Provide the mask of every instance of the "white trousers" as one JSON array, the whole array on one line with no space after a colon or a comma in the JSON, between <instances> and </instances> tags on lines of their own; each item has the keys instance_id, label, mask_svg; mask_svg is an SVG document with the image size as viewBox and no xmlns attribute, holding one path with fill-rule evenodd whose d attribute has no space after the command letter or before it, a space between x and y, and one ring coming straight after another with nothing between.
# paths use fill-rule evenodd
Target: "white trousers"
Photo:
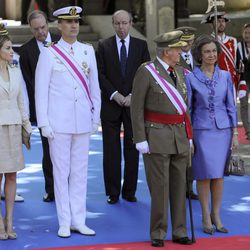
<instances>
[{"instance_id":1,"label":"white trousers","mask_svg":"<svg viewBox=\"0 0 250 250\"><path fill-rule=\"evenodd\" d=\"M49 140L50 155L53 165L54 189L56 206L59 225L67 227L74 226L80 226L85 225L86 213L86 203L87 181L88 158L90 134L89 133L81 134L67 134L55 133L54 138Z\"/></svg>"}]
</instances>

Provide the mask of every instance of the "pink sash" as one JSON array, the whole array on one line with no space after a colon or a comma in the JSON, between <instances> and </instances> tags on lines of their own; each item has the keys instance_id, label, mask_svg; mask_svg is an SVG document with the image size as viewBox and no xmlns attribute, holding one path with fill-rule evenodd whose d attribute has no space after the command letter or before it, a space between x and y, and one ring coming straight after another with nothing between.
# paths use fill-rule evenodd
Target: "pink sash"
<instances>
[{"instance_id":1,"label":"pink sash","mask_svg":"<svg viewBox=\"0 0 250 250\"><path fill-rule=\"evenodd\" d=\"M93 103L91 98L89 89L87 83L87 78L82 69L76 60L70 54L65 51L63 51L64 49L60 46L57 44L53 44L52 46L48 47L53 54L64 64L76 81L80 84L84 91L90 103L91 108L91 112L95 111L94 110L94 108Z\"/></svg>"},{"instance_id":2,"label":"pink sash","mask_svg":"<svg viewBox=\"0 0 250 250\"><path fill-rule=\"evenodd\" d=\"M181 116L182 115L183 115L185 124L186 131L188 139L192 139L192 127L188 116L186 112L187 108L186 104L182 97L176 88L169 83L157 72L153 63L152 63L145 66L149 71L154 78L161 87Z\"/></svg>"},{"instance_id":3,"label":"pink sash","mask_svg":"<svg viewBox=\"0 0 250 250\"><path fill-rule=\"evenodd\" d=\"M176 88L174 87L163 78L155 69L155 67L153 63L152 63L145 66L149 71L154 78L159 84L172 103L179 113L180 114L184 114L186 111L187 107L185 102L180 94Z\"/></svg>"}]
</instances>

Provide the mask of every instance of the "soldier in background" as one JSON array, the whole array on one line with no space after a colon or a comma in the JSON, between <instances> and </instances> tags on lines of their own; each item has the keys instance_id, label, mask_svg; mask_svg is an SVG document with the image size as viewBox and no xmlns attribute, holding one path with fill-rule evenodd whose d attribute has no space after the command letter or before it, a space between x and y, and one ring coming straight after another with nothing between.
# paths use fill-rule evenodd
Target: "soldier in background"
<instances>
[{"instance_id":1,"label":"soldier in background","mask_svg":"<svg viewBox=\"0 0 250 250\"><path fill-rule=\"evenodd\" d=\"M218 11L217 14L217 27L215 27L215 13L213 12L210 13L205 16L201 23L208 23L212 24L214 31L218 30L217 31L218 36L218 40L221 46L222 52L219 54L218 61L219 68L230 72L235 87L235 91L238 91L238 97L241 98L245 96L246 94L246 81L242 80L241 82L240 80L240 76L238 72L236 64L237 42L236 38L228 35L225 32L226 28L226 24L231 20L225 15L227 14L223 11ZM212 33L212 36L215 36L215 33Z\"/></svg>"},{"instance_id":2,"label":"soldier in background","mask_svg":"<svg viewBox=\"0 0 250 250\"><path fill-rule=\"evenodd\" d=\"M182 49L181 56L179 64L183 67L189 71L192 71L197 64L197 63L194 59L191 52L191 48L195 39L195 36L196 28L187 26L182 26L184 27L179 27L175 30L179 30L183 32L183 34L181 38L181 40L186 42L187 44L188 45L181 48ZM194 200L198 200L198 196L193 190L193 180L191 168L188 168L188 176L189 180L187 184L189 185L190 197ZM187 191L186 196L188 199L188 193Z\"/></svg>"}]
</instances>

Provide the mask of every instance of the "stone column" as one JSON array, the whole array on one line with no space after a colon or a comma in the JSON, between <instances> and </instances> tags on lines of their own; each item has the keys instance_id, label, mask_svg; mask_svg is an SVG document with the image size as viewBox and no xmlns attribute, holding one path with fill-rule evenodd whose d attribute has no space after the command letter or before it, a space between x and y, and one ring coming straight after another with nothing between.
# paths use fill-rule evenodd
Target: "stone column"
<instances>
[{"instance_id":1,"label":"stone column","mask_svg":"<svg viewBox=\"0 0 250 250\"><path fill-rule=\"evenodd\" d=\"M153 38L158 34L170 31L174 29L175 25L174 4L174 0L145 0L146 18L146 35L149 49L151 54L155 56L155 45L153 41Z\"/></svg>"},{"instance_id":2,"label":"stone column","mask_svg":"<svg viewBox=\"0 0 250 250\"><path fill-rule=\"evenodd\" d=\"M8 0L8 1L6 0L5 3L5 8L6 18L9 19L16 20L20 20L21 18L21 1L19 0Z\"/></svg>"},{"instance_id":3,"label":"stone column","mask_svg":"<svg viewBox=\"0 0 250 250\"><path fill-rule=\"evenodd\" d=\"M2 17L3 20L5 17L5 1L0 1L0 21Z\"/></svg>"}]
</instances>

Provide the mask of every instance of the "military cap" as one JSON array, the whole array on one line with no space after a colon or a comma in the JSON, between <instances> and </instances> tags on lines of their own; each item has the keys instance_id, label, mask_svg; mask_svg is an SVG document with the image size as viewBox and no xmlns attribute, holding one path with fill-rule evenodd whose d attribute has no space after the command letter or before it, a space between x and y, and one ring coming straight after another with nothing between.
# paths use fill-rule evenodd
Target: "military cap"
<instances>
[{"instance_id":1,"label":"military cap","mask_svg":"<svg viewBox=\"0 0 250 250\"><path fill-rule=\"evenodd\" d=\"M180 47L187 46L187 43L184 41L182 41L180 40L182 35L183 35L183 32L178 30L179 31L175 30L176 31L166 32L168 33L163 33L155 37L153 41L157 44L157 47L168 48L176 48Z\"/></svg>"},{"instance_id":2,"label":"military cap","mask_svg":"<svg viewBox=\"0 0 250 250\"><path fill-rule=\"evenodd\" d=\"M69 6L67 7L61 8L53 12L53 16L57 17L59 19L79 19L81 18L80 15L81 11L82 13L82 8L77 6Z\"/></svg>"},{"instance_id":3,"label":"military cap","mask_svg":"<svg viewBox=\"0 0 250 250\"><path fill-rule=\"evenodd\" d=\"M193 27L187 26L184 26L176 28L176 30L179 30L183 32L183 36L182 34L181 39L183 41L187 41L194 40L195 36L195 33L197 29Z\"/></svg>"},{"instance_id":4,"label":"military cap","mask_svg":"<svg viewBox=\"0 0 250 250\"><path fill-rule=\"evenodd\" d=\"M213 23L215 15L215 13L213 12L209 12L211 13L206 14L203 19L202 18L201 24L208 23ZM226 21L224 22L228 22L231 20L225 15L227 14L223 11L218 11L216 16L218 17L216 18L222 18Z\"/></svg>"}]
</instances>

